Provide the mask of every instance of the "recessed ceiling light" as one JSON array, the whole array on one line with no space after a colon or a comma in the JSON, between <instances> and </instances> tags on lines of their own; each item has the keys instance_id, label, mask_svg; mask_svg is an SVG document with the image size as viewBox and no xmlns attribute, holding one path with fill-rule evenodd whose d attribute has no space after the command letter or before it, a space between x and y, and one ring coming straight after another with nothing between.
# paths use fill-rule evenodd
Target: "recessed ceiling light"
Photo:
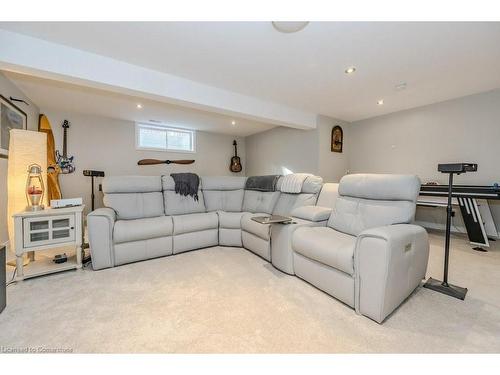
<instances>
[{"instance_id":1,"label":"recessed ceiling light","mask_svg":"<svg viewBox=\"0 0 500 375\"><path fill-rule=\"evenodd\" d=\"M357 69L353 66L350 67L349 66L346 70L345 68L345 73L348 74L353 74L356 70Z\"/></svg>"},{"instance_id":2,"label":"recessed ceiling light","mask_svg":"<svg viewBox=\"0 0 500 375\"><path fill-rule=\"evenodd\" d=\"M294 33L300 31L306 27L307 26L309 22L307 21L300 21L296 22L292 21L273 21L272 24L275 29L280 32L285 33Z\"/></svg>"},{"instance_id":3,"label":"recessed ceiling light","mask_svg":"<svg viewBox=\"0 0 500 375\"><path fill-rule=\"evenodd\" d=\"M137 109L142 109L143 108L142 104L138 103L136 106Z\"/></svg>"},{"instance_id":4,"label":"recessed ceiling light","mask_svg":"<svg viewBox=\"0 0 500 375\"><path fill-rule=\"evenodd\" d=\"M401 91L407 88L407 83L405 82L400 82L399 84L395 85L395 89L398 91Z\"/></svg>"},{"instance_id":5,"label":"recessed ceiling light","mask_svg":"<svg viewBox=\"0 0 500 375\"><path fill-rule=\"evenodd\" d=\"M377 102L377 105L383 105L384 104L384 100L383 99L379 99Z\"/></svg>"},{"instance_id":6,"label":"recessed ceiling light","mask_svg":"<svg viewBox=\"0 0 500 375\"><path fill-rule=\"evenodd\" d=\"M231 125L235 126L236 125L236 121L232 120L234 121L231 121Z\"/></svg>"}]
</instances>

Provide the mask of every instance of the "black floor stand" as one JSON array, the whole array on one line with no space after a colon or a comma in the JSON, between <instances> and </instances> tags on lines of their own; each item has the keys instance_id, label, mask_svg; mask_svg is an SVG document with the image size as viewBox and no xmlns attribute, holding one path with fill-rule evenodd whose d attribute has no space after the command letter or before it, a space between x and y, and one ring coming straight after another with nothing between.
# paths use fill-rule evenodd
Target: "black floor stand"
<instances>
[{"instance_id":1,"label":"black floor stand","mask_svg":"<svg viewBox=\"0 0 500 375\"><path fill-rule=\"evenodd\" d=\"M449 173L449 187L448 192L447 213L446 232L445 241L445 255L444 266L443 281L441 281L431 278L424 284L424 287L459 299L464 300L468 289L457 286L448 283L448 267L449 263L450 241L451 224L452 206L452 195L453 173Z\"/></svg>"},{"instance_id":2,"label":"black floor stand","mask_svg":"<svg viewBox=\"0 0 500 375\"><path fill-rule=\"evenodd\" d=\"M479 247L473 247L473 250L480 252L488 252L488 250L478 246Z\"/></svg>"},{"instance_id":3,"label":"black floor stand","mask_svg":"<svg viewBox=\"0 0 500 375\"><path fill-rule=\"evenodd\" d=\"M95 199L94 186L95 184L94 177L104 177L104 172L102 171L84 170L83 173L84 176L90 176L91 178L91 211L94 211L95 207ZM89 243L84 243L82 247L83 261L82 259L83 264L85 264L91 261L91 257L90 252L89 252L88 256L85 256L85 252L84 250L89 248Z\"/></svg>"}]
</instances>

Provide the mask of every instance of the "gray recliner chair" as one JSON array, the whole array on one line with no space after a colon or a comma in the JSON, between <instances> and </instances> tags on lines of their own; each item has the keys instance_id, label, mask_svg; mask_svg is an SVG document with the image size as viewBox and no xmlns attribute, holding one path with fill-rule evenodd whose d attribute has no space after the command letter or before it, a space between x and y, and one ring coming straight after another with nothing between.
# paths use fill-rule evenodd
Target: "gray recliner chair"
<instances>
[{"instance_id":1,"label":"gray recliner chair","mask_svg":"<svg viewBox=\"0 0 500 375\"><path fill-rule=\"evenodd\" d=\"M420 283L425 276L429 251L429 243L427 233L422 227L410 224L414 219L417 198L421 183L416 175L382 175L358 174L344 176L340 182L336 202L326 226L304 227L299 228L294 232L292 240L294 271L296 275L352 307L360 314L364 315L380 323L405 300Z\"/></svg>"}]
</instances>

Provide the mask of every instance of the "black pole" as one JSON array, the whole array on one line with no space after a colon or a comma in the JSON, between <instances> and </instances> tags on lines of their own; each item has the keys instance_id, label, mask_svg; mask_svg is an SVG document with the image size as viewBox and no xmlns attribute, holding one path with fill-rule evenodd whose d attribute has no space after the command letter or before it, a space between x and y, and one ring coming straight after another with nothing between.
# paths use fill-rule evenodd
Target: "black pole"
<instances>
[{"instance_id":1,"label":"black pole","mask_svg":"<svg viewBox=\"0 0 500 375\"><path fill-rule=\"evenodd\" d=\"M448 196L447 205L447 218L446 223L445 246L444 268L443 275L443 282L430 277L424 285L424 287L459 299L464 300L467 292L467 288L464 288L454 285L448 283L448 272L449 266L450 244L451 228L452 206L453 178L453 172L444 172L449 174Z\"/></svg>"},{"instance_id":2,"label":"black pole","mask_svg":"<svg viewBox=\"0 0 500 375\"><path fill-rule=\"evenodd\" d=\"M94 190L94 176L91 176L91 210L94 211L94 203L95 199Z\"/></svg>"},{"instance_id":3,"label":"black pole","mask_svg":"<svg viewBox=\"0 0 500 375\"><path fill-rule=\"evenodd\" d=\"M449 258L450 244L451 228L452 206L452 195L453 177L453 173L450 173L449 176L448 197L447 206L447 219L446 223L445 246L445 253L444 266L443 285L448 287L448 274Z\"/></svg>"}]
</instances>

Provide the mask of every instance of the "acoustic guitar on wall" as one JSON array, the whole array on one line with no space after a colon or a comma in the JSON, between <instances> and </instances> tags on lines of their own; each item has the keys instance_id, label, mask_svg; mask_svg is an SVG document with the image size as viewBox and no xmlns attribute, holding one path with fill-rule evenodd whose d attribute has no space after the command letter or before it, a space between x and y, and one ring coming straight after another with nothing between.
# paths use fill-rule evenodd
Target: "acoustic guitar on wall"
<instances>
[{"instance_id":1,"label":"acoustic guitar on wall","mask_svg":"<svg viewBox=\"0 0 500 375\"><path fill-rule=\"evenodd\" d=\"M235 155L231 158L230 167L230 171L236 173L240 172L242 171L242 167L240 157L238 157L237 152L237 144L236 140L233 141L234 151Z\"/></svg>"}]
</instances>

